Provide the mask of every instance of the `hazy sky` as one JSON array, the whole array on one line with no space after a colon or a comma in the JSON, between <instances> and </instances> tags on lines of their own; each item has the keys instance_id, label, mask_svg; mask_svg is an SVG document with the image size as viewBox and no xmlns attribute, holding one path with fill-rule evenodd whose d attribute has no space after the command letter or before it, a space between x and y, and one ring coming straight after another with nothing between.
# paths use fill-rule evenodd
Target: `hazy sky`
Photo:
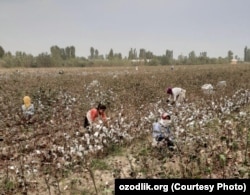
<instances>
[{"instance_id":1,"label":"hazy sky","mask_svg":"<svg viewBox=\"0 0 250 195\"><path fill-rule=\"evenodd\" d=\"M173 50L175 59L181 54L187 56L192 50L198 55L205 50L209 57L226 57L229 50L243 59L244 54L244 47L250 47L250 0L70 0L0 0L0 44L6 52L10 50L14 55L16 51L21 51L36 56L41 53L50 53L50 47L56 45L63 49L69 46L74 46L76 50L76 56L82 57L86 57L90 55L90 46L98 50L100 54L107 55L112 47L114 53L122 53L123 57L128 56L128 53L131 48L136 49L138 55L141 48L153 52L154 55L165 55L166 50Z\"/></svg>"}]
</instances>

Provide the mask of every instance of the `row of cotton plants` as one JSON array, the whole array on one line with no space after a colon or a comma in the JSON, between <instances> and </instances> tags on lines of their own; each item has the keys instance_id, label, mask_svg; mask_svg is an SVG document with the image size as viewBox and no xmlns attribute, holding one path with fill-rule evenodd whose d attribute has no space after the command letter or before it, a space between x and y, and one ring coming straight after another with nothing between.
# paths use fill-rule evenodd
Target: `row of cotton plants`
<instances>
[{"instance_id":1,"label":"row of cotton plants","mask_svg":"<svg viewBox=\"0 0 250 195\"><path fill-rule=\"evenodd\" d=\"M71 75L65 70L64 74L50 73L51 77L38 75L34 78L27 74L1 79L2 87L0 101L1 109L0 114L1 138L2 138L0 151L1 181L10 181L18 186L13 188L26 190L31 189L31 185L36 185L55 186L56 181L72 173L83 173L91 168L90 164L96 159L105 160L116 148L123 147L127 149L132 146L134 151L128 152L131 159L136 159L136 169L131 166L124 175L129 175L145 177L158 177L159 172L153 172L164 165L167 169L161 170L165 177L171 176L182 177L186 174L191 177L199 175L205 177L207 169L210 174L215 173L217 178L235 175L239 177L246 177L243 162L247 160L249 154L247 150L249 119L249 111L245 110L249 103L249 89L242 89L228 93L229 84L223 93L217 92L206 94L200 94L195 90L200 88L192 85L187 90L187 101L179 105L171 105L166 102L166 95L164 90L165 82L176 78L175 82L185 85L185 80L178 79L179 73L175 75L167 75L167 80L165 73L157 72L157 76L150 71L119 74L110 72L104 75L101 71L97 74L81 74ZM174 151L160 150L156 149L151 145L152 137L152 124L159 119L161 112L170 113L172 122L171 130L174 134L176 147ZM88 109L97 105L101 101L108 106L108 122L105 126L100 121L88 129L83 128L83 120ZM27 121L23 120L21 111L22 98L27 91L32 98L36 112L32 120ZM186 169L171 172L168 168L171 161L176 167L186 165ZM194 81L193 85L203 82L190 76L187 82ZM197 172L188 171L189 167L200 166ZM154 165L158 167L149 166L151 170L146 171L144 166ZM111 167L109 172L115 172L118 167ZM8 89L12 86L13 90Z\"/></svg>"}]
</instances>

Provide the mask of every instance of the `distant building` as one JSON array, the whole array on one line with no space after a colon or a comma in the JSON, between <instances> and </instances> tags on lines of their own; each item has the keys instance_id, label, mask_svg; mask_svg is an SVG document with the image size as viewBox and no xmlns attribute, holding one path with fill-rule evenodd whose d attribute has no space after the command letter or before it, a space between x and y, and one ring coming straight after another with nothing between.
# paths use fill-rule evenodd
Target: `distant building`
<instances>
[{"instance_id":1,"label":"distant building","mask_svg":"<svg viewBox=\"0 0 250 195\"><path fill-rule=\"evenodd\" d=\"M143 64L148 63L152 60L150 59L133 59L131 60L132 64Z\"/></svg>"},{"instance_id":2,"label":"distant building","mask_svg":"<svg viewBox=\"0 0 250 195\"><path fill-rule=\"evenodd\" d=\"M231 64L237 64L238 60L236 59L232 59L231 62Z\"/></svg>"}]
</instances>

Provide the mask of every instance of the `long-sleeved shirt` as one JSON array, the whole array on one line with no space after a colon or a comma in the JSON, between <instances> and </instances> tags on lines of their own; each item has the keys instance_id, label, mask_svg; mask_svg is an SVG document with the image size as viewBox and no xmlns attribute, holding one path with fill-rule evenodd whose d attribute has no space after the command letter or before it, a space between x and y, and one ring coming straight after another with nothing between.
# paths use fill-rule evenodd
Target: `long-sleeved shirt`
<instances>
[{"instance_id":1,"label":"long-sleeved shirt","mask_svg":"<svg viewBox=\"0 0 250 195\"><path fill-rule=\"evenodd\" d=\"M87 118L90 124L91 124L100 116L103 121L106 121L106 114L104 112L100 114L98 112L97 108L94 108L90 109L87 113Z\"/></svg>"},{"instance_id":2,"label":"long-sleeved shirt","mask_svg":"<svg viewBox=\"0 0 250 195\"><path fill-rule=\"evenodd\" d=\"M166 127L162 126L159 122L154 122L153 125L153 133L152 131L153 135L151 135L155 138L160 137L166 137L171 135L170 128L171 127Z\"/></svg>"},{"instance_id":3,"label":"long-sleeved shirt","mask_svg":"<svg viewBox=\"0 0 250 195\"><path fill-rule=\"evenodd\" d=\"M32 104L30 104L30 106L26 108L27 107L23 104L21 107L24 115L27 117L28 116L34 115L35 109L34 110L34 105Z\"/></svg>"},{"instance_id":4,"label":"long-sleeved shirt","mask_svg":"<svg viewBox=\"0 0 250 195\"><path fill-rule=\"evenodd\" d=\"M172 87L172 92L171 96L174 102L176 101L179 96L180 96L185 99L185 96L186 90L183 89L178 87L174 87L173 89Z\"/></svg>"}]
</instances>

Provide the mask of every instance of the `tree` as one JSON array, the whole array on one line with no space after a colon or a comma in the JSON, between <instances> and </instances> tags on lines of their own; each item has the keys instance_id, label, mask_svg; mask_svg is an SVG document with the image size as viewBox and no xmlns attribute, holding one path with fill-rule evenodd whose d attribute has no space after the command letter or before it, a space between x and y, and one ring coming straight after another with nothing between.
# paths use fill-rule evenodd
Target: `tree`
<instances>
[{"instance_id":1,"label":"tree","mask_svg":"<svg viewBox=\"0 0 250 195\"><path fill-rule=\"evenodd\" d=\"M71 58L71 51L70 47L66 47L65 50L66 58L69 59Z\"/></svg>"},{"instance_id":2,"label":"tree","mask_svg":"<svg viewBox=\"0 0 250 195\"><path fill-rule=\"evenodd\" d=\"M66 60L67 59L66 50L62 48L60 50L60 55L63 60Z\"/></svg>"},{"instance_id":3,"label":"tree","mask_svg":"<svg viewBox=\"0 0 250 195\"><path fill-rule=\"evenodd\" d=\"M99 56L99 52L96 48L94 53L96 53L94 55L97 60Z\"/></svg>"},{"instance_id":4,"label":"tree","mask_svg":"<svg viewBox=\"0 0 250 195\"><path fill-rule=\"evenodd\" d=\"M55 45L56 46L52 46L50 49L51 53L51 57L52 63L54 66L58 66L62 64L62 60L64 59L63 53L64 55L64 51L62 51L62 49Z\"/></svg>"},{"instance_id":5,"label":"tree","mask_svg":"<svg viewBox=\"0 0 250 195\"><path fill-rule=\"evenodd\" d=\"M51 57L55 59L60 58L61 58L61 49L57 46L52 46L50 49L51 53Z\"/></svg>"},{"instance_id":6,"label":"tree","mask_svg":"<svg viewBox=\"0 0 250 195\"><path fill-rule=\"evenodd\" d=\"M110 51L108 55L108 59L111 60L114 58L114 54L113 49L110 49Z\"/></svg>"},{"instance_id":7,"label":"tree","mask_svg":"<svg viewBox=\"0 0 250 195\"><path fill-rule=\"evenodd\" d=\"M70 56L71 58L75 58L75 48L76 47L72 46L70 48Z\"/></svg>"},{"instance_id":8,"label":"tree","mask_svg":"<svg viewBox=\"0 0 250 195\"><path fill-rule=\"evenodd\" d=\"M178 64L186 64L187 62L187 56L185 56L182 54L181 53L178 57Z\"/></svg>"},{"instance_id":9,"label":"tree","mask_svg":"<svg viewBox=\"0 0 250 195\"><path fill-rule=\"evenodd\" d=\"M207 52L200 52L200 56L198 57L199 61L198 63L203 64L207 64L208 62Z\"/></svg>"},{"instance_id":10,"label":"tree","mask_svg":"<svg viewBox=\"0 0 250 195\"><path fill-rule=\"evenodd\" d=\"M246 62L250 62L250 49L249 49L246 47L245 46L244 53L244 61Z\"/></svg>"},{"instance_id":11,"label":"tree","mask_svg":"<svg viewBox=\"0 0 250 195\"><path fill-rule=\"evenodd\" d=\"M75 57L75 47L73 46L69 46L71 47L66 47L65 49L66 59L76 58Z\"/></svg>"},{"instance_id":12,"label":"tree","mask_svg":"<svg viewBox=\"0 0 250 195\"><path fill-rule=\"evenodd\" d=\"M34 57L31 55L29 54L28 56L25 52L17 51L16 53L16 57L14 58L15 62L15 64L14 62L15 66L20 67L31 67L34 63Z\"/></svg>"},{"instance_id":13,"label":"tree","mask_svg":"<svg viewBox=\"0 0 250 195\"><path fill-rule=\"evenodd\" d=\"M46 53L43 53L39 54L36 58L36 66L39 67L48 67L52 66L52 63L50 55Z\"/></svg>"},{"instance_id":14,"label":"tree","mask_svg":"<svg viewBox=\"0 0 250 195\"><path fill-rule=\"evenodd\" d=\"M94 54L95 50L92 46L90 49L90 59L93 59L94 58Z\"/></svg>"},{"instance_id":15,"label":"tree","mask_svg":"<svg viewBox=\"0 0 250 195\"><path fill-rule=\"evenodd\" d=\"M153 52L147 51L146 54L146 59L153 59L154 55Z\"/></svg>"},{"instance_id":16,"label":"tree","mask_svg":"<svg viewBox=\"0 0 250 195\"><path fill-rule=\"evenodd\" d=\"M114 59L122 60L122 54L120 53L115 53L114 55Z\"/></svg>"},{"instance_id":17,"label":"tree","mask_svg":"<svg viewBox=\"0 0 250 195\"><path fill-rule=\"evenodd\" d=\"M136 59L137 58L137 54L136 49L132 49L132 47L129 52L128 59L132 60L130 59Z\"/></svg>"},{"instance_id":18,"label":"tree","mask_svg":"<svg viewBox=\"0 0 250 195\"><path fill-rule=\"evenodd\" d=\"M169 50L166 50L166 62L165 63L169 65L172 63L173 59L173 51Z\"/></svg>"},{"instance_id":19,"label":"tree","mask_svg":"<svg viewBox=\"0 0 250 195\"><path fill-rule=\"evenodd\" d=\"M4 49L0 46L0 58L2 58L3 57L5 53Z\"/></svg>"},{"instance_id":20,"label":"tree","mask_svg":"<svg viewBox=\"0 0 250 195\"><path fill-rule=\"evenodd\" d=\"M228 52L228 58L227 56L229 63L233 58L233 53L230 49Z\"/></svg>"},{"instance_id":21,"label":"tree","mask_svg":"<svg viewBox=\"0 0 250 195\"><path fill-rule=\"evenodd\" d=\"M246 63L247 59L247 50L248 50L246 46L244 49L244 60Z\"/></svg>"},{"instance_id":22,"label":"tree","mask_svg":"<svg viewBox=\"0 0 250 195\"><path fill-rule=\"evenodd\" d=\"M146 59L146 50L144 49L140 49L139 56L140 59Z\"/></svg>"},{"instance_id":23,"label":"tree","mask_svg":"<svg viewBox=\"0 0 250 195\"><path fill-rule=\"evenodd\" d=\"M196 55L194 51L191 51L189 54L189 59L188 57L189 64L196 64Z\"/></svg>"}]
</instances>

